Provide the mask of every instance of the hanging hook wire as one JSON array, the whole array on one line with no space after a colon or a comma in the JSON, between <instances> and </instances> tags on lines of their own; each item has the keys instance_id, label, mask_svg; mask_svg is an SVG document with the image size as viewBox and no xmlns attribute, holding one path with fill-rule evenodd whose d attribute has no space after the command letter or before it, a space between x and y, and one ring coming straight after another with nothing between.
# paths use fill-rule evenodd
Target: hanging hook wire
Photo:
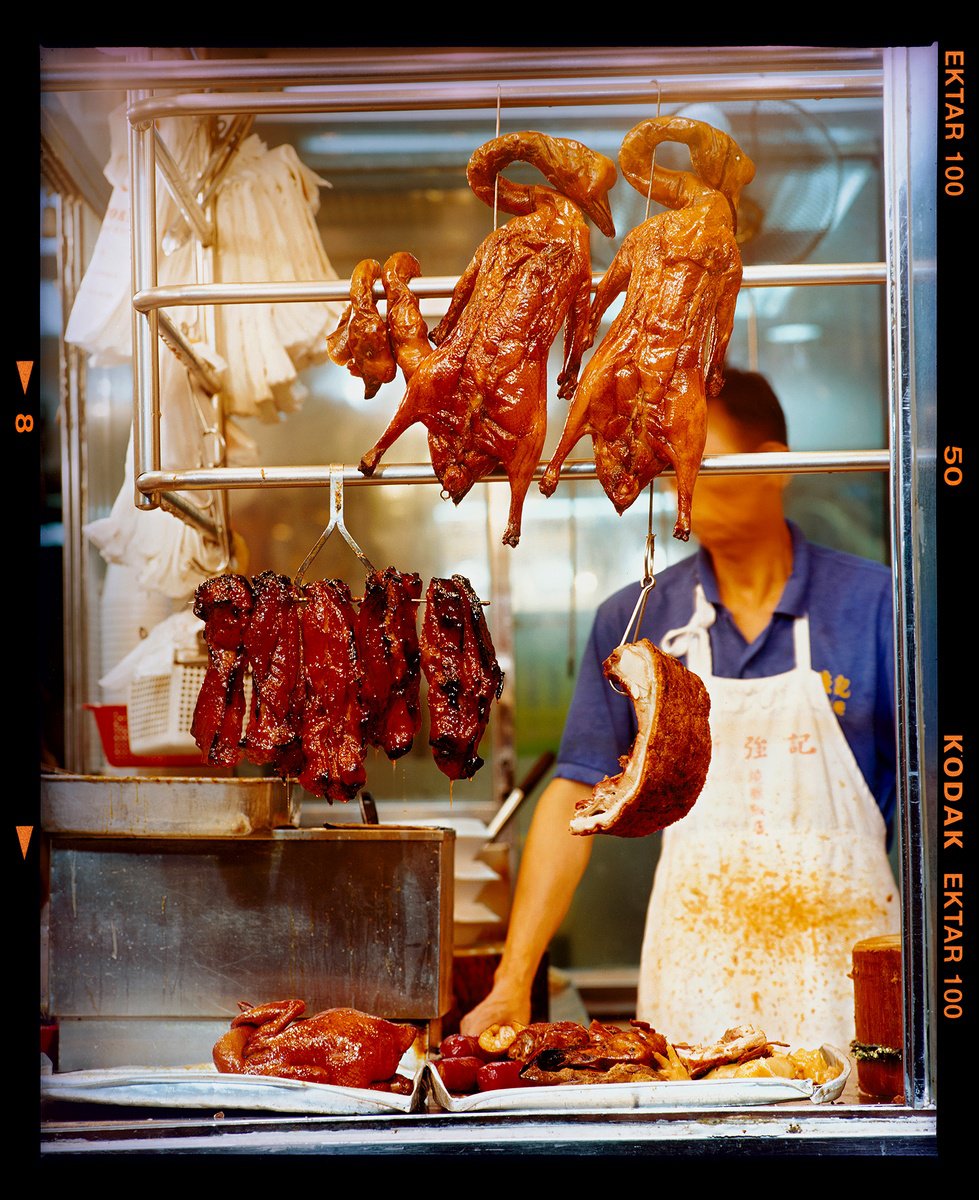
<instances>
[{"instance_id":1,"label":"hanging hook wire","mask_svg":"<svg viewBox=\"0 0 979 1200\"><path fill-rule=\"evenodd\" d=\"M329 522L301 564L295 576L295 583L297 587L301 585L306 572L335 528L370 573L375 573L375 568L362 550L346 529L343 518L343 464L330 464L331 516Z\"/></svg>"},{"instance_id":2,"label":"hanging hook wire","mask_svg":"<svg viewBox=\"0 0 979 1200\"><path fill-rule=\"evenodd\" d=\"M497 229L498 223L498 195L499 171L494 177L493 229L495 233ZM497 95L495 135L499 139L501 124L501 87L499 83L497 86Z\"/></svg>"},{"instance_id":3,"label":"hanging hook wire","mask_svg":"<svg viewBox=\"0 0 979 1200\"><path fill-rule=\"evenodd\" d=\"M651 157L649 178L647 190L645 212L644 219L648 219L651 200L651 190L654 171L655 167L656 147L654 145ZM656 80L657 94L657 98L656 117L661 116L661 84Z\"/></svg>"},{"instance_id":4,"label":"hanging hook wire","mask_svg":"<svg viewBox=\"0 0 979 1200\"><path fill-rule=\"evenodd\" d=\"M644 550L643 576L637 601L621 638L620 645L624 645L637 638L641 627L649 594L655 586L653 571L655 536L653 529L653 481L649 486L649 501L647 533ZM612 689L622 695L629 694L616 685L614 681L608 680Z\"/></svg>"}]
</instances>

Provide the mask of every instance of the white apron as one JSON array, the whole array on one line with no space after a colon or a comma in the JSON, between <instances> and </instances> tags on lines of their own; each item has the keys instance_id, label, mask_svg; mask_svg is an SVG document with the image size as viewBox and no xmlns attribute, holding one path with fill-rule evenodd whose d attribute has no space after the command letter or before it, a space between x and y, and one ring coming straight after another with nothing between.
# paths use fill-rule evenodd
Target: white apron
<instances>
[{"instance_id":1,"label":"white apron","mask_svg":"<svg viewBox=\"0 0 979 1200\"><path fill-rule=\"evenodd\" d=\"M674 1041L713 1040L735 1024L752 1023L774 1040L812 1048L828 1042L846 1050L854 1036L851 951L856 941L900 929L898 890L885 852L885 823L832 710L820 676L811 666L808 617L794 621L795 669L773 677L745 680L713 676L708 628L716 616L698 584L692 624L663 638L663 648L687 656L687 666L701 677L711 697L712 760L703 791L689 814L664 832L643 942L637 1014Z\"/></svg>"}]
</instances>

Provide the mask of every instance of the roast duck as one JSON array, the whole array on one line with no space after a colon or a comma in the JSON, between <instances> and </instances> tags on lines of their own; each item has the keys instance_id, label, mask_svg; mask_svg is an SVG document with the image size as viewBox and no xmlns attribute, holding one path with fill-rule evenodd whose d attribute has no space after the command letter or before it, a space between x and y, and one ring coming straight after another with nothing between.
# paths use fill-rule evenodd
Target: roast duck
<instances>
[{"instance_id":1,"label":"roast duck","mask_svg":"<svg viewBox=\"0 0 979 1200\"><path fill-rule=\"evenodd\" d=\"M436 1070L448 1091L461 1092L541 1085L559 1086L616 1083L640 1083L727 1077L786 1077L823 1083L839 1074L840 1066L827 1061L820 1051L797 1050L785 1055L781 1043L773 1042L758 1028L746 1024L729 1029L716 1041L696 1045L672 1044L646 1022L631 1020L627 1028L594 1020L588 1027L569 1021L489 1026L477 1038L454 1034L442 1042Z\"/></svg>"},{"instance_id":2,"label":"roast duck","mask_svg":"<svg viewBox=\"0 0 979 1200\"><path fill-rule=\"evenodd\" d=\"M437 766L451 779L471 777L482 763L476 752L503 681L479 599L463 575L430 582L421 636L416 625L422 578L392 568L368 574L362 600L357 604L343 580L323 580L300 586L285 576L266 571L252 580L235 573L206 580L197 589L194 611L203 621L208 663L190 728L208 763L233 767L243 758L258 765L270 764L282 778L297 778L308 791L331 802L352 800L366 781L367 748L378 747L393 761L409 751L421 726L420 693L422 669L429 683L430 741ZM245 675L251 669L251 705L245 701Z\"/></svg>"},{"instance_id":3,"label":"roast duck","mask_svg":"<svg viewBox=\"0 0 979 1200\"><path fill-rule=\"evenodd\" d=\"M588 835L600 832L626 837L640 837L661 830L686 815L703 789L711 759L710 697L699 676L646 639L618 646L602 665L607 678L621 687L634 704L638 729L631 752L620 760L621 772L599 782L588 796L579 800L569 828L573 834Z\"/></svg>"},{"instance_id":4,"label":"roast duck","mask_svg":"<svg viewBox=\"0 0 979 1200\"><path fill-rule=\"evenodd\" d=\"M612 301L625 290L623 305L583 371L561 439L539 485L546 496L554 492L564 460L583 435L592 434L598 478L620 515L665 467L672 466L676 472L678 513L673 536L684 541L689 537L692 495L706 440L706 400L721 390L723 366L743 270L735 237L739 191L754 177L754 165L729 136L700 121L677 116L652 118L637 125L624 139L618 161L630 185L668 208L629 232L600 283L590 310L588 345L594 340L602 317ZM651 165L655 147L665 141L685 143L689 148L693 171L674 171Z\"/></svg>"},{"instance_id":5,"label":"roast duck","mask_svg":"<svg viewBox=\"0 0 979 1200\"><path fill-rule=\"evenodd\" d=\"M404 396L389 426L360 462L360 471L369 476L392 443L417 421L426 425L432 464L445 492L457 504L477 481L502 464L511 485L511 503L503 542L514 547L519 541L523 501L541 455L546 431L547 355L559 331L566 321L564 363L559 379L559 395L567 399L573 391L585 347L591 282L589 232L582 210L610 237L615 234L606 194L617 178L614 163L577 142L530 131L500 136L476 150L468 165L468 182L476 195L492 206L497 182L496 204L515 217L485 238L459 280L445 316L430 335L435 348L423 359L416 321L405 337L416 350ZM518 159L537 166L553 187L516 185L499 174ZM405 335L392 330L396 344Z\"/></svg>"},{"instance_id":6,"label":"roast duck","mask_svg":"<svg viewBox=\"0 0 979 1200\"><path fill-rule=\"evenodd\" d=\"M239 1005L243 1012L232 1020L230 1030L213 1047L212 1058L218 1072L281 1077L314 1083L355 1088L369 1088L395 1077L400 1059L416 1039L417 1030L409 1025L395 1023L349 1008L332 1008L300 1020L306 1006L302 1000L290 999L256 1006Z\"/></svg>"}]
</instances>

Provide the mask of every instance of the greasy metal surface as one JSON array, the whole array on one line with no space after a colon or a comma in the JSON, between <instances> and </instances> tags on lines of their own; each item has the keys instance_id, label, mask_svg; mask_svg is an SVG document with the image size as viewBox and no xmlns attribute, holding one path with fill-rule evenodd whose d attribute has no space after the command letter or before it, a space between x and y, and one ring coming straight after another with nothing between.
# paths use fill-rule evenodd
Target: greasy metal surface
<instances>
[{"instance_id":1,"label":"greasy metal surface","mask_svg":"<svg viewBox=\"0 0 979 1200\"><path fill-rule=\"evenodd\" d=\"M62 1018L160 1017L231 1018L241 999L255 1004L288 997L305 999L308 1011L346 1004L387 1018L437 1019L450 1005L454 833L449 830L364 827L338 830L284 830L265 836L234 838L53 838L51 847L50 1004L52 1015Z\"/></svg>"},{"instance_id":2,"label":"greasy metal surface","mask_svg":"<svg viewBox=\"0 0 979 1200\"><path fill-rule=\"evenodd\" d=\"M931 889L936 836L927 808L937 804L934 763L928 771L926 730L933 730L938 714L933 688L934 632L926 627L933 619L936 560L933 528L936 392L934 346L935 185L932 137L913 136L912 105L924 128L934 129L936 102L932 85L937 68L935 47L914 50L890 50L885 57L885 158L888 285L890 432L893 462L890 493L893 567L895 575L895 670L898 741L897 810L899 817L904 981L905 1089L911 1103L922 1106L933 1101L934 1011L933 955L927 953L935 904ZM922 643L923 634L930 641L931 661ZM937 744L936 730L929 742Z\"/></svg>"},{"instance_id":3,"label":"greasy metal surface","mask_svg":"<svg viewBox=\"0 0 979 1200\"><path fill-rule=\"evenodd\" d=\"M137 777L69 775L43 775L40 781L40 812L42 828L49 833L122 835L231 836L268 832L277 827L299 825L302 806L283 781L271 778Z\"/></svg>"},{"instance_id":4,"label":"greasy metal surface","mask_svg":"<svg viewBox=\"0 0 979 1200\"><path fill-rule=\"evenodd\" d=\"M41 1157L152 1155L174 1152L225 1155L258 1153L402 1156L497 1157L502 1155L622 1157L631 1160L641 1156L826 1156L883 1156L933 1157L937 1151L935 1114L891 1106L815 1106L803 1103L731 1111L725 1115L690 1111L610 1113L602 1110L572 1114L418 1114L371 1117L276 1119L224 1113L218 1119L142 1118L108 1123L87 1117L74 1119L62 1113L41 1128Z\"/></svg>"}]
</instances>

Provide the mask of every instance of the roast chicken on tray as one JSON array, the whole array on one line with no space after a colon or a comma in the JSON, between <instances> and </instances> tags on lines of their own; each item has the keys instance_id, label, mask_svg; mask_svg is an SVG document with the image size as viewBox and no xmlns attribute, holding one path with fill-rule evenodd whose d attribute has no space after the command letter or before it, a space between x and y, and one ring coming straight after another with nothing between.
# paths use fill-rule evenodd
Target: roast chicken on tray
<instances>
[{"instance_id":1,"label":"roast chicken on tray","mask_svg":"<svg viewBox=\"0 0 979 1200\"><path fill-rule=\"evenodd\" d=\"M232 1020L230 1030L213 1046L213 1060L220 1073L273 1076L335 1086L367 1088L395 1077L399 1061L418 1035L414 1026L396 1023L349 1008L332 1008L300 1020L305 1009L303 1000L291 999L263 1004L255 1008L241 1003L242 1012Z\"/></svg>"}]
</instances>

